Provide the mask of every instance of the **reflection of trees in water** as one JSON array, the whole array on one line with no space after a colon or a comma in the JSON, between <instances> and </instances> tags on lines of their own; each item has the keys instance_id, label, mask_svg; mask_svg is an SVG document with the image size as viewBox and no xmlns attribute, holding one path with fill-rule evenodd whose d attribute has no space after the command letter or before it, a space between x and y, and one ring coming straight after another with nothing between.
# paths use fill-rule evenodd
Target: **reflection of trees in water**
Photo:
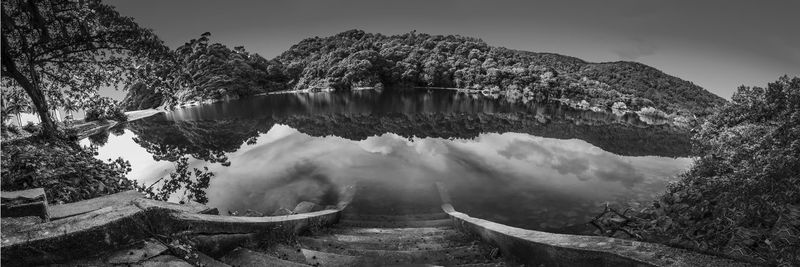
<instances>
[{"instance_id":1,"label":"reflection of trees in water","mask_svg":"<svg viewBox=\"0 0 800 267\"><path fill-rule=\"evenodd\" d=\"M369 114L325 114L301 116L297 115L275 120L275 122L288 125L303 133L315 136L335 135L353 140L361 140L388 132L407 137L457 138L472 139L483 133L494 133L515 132L550 138L565 139L581 139L614 154L626 156L656 156L681 157L690 155L691 146L688 132L668 126L637 126L619 122L608 123L599 118L588 116L573 118L562 116L547 116L543 121L540 115L527 113L459 114L425 113L409 114L392 113L377 116Z\"/></svg>"},{"instance_id":2,"label":"reflection of trees in water","mask_svg":"<svg viewBox=\"0 0 800 267\"><path fill-rule=\"evenodd\" d=\"M540 106L526 112L482 113L346 113L298 114L281 116L273 114L267 118L245 118L204 121L172 121L159 117L132 122L127 127L137 135L133 140L148 151L155 160L165 160L175 162L177 171L161 179L161 187L157 190L151 185L152 196L163 199L183 188L186 197L199 201L207 201L204 191L213 175L206 169L189 171L187 163L189 156L210 163L220 163L224 166L231 166L230 162L225 154L235 152L244 144L255 144L259 135L270 130L274 124L285 124L311 136L326 136L333 135L353 140L361 140L386 133L392 133L407 137L455 138L472 139L483 133L493 133L516 132L557 139L581 139L611 153L626 156L660 156L675 157L690 156L689 132L666 125L656 126L645 125L635 116L616 116L610 114L567 109L557 106Z\"/></svg>"},{"instance_id":3,"label":"reflection of trees in water","mask_svg":"<svg viewBox=\"0 0 800 267\"><path fill-rule=\"evenodd\" d=\"M125 126L124 124L119 124L110 128L106 131L101 131L95 134L91 135L87 137L91 144L95 146L104 146L108 142L109 134L113 134L115 136L119 136L124 134Z\"/></svg>"},{"instance_id":4,"label":"reflection of trees in water","mask_svg":"<svg viewBox=\"0 0 800 267\"><path fill-rule=\"evenodd\" d=\"M201 169L189 167L189 157L204 161L208 163L220 163L224 166L230 166L230 162L225 154L238 150L245 140L254 140L258 133L255 127L258 121L217 121L195 122L177 122L161 120L144 120L129 124L129 129L137 135L133 140L144 148L158 161L164 160L174 162L176 169L167 176L161 178L151 185L140 185L139 188L151 197L161 200L166 200L175 193L183 189L182 199L190 200L204 203L208 201L205 190L210 184L210 180L214 175L206 166Z\"/></svg>"},{"instance_id":5,"label":"reflection of trees in water","mask_svg":"<svg viewBox=\"0 0 800 267\"><path fill-rule=\"evenodd\" d=\"M201 169L195 168L189 169L188 157L181 157L175 161L176 170L165 177L163 177L149 186L139 185L137 187L151 198L158 200L166 201L175 193L182 188L184 188L182 200L190 200L205 204L208 200L205 190L209 187L211 178L214 177L214 173L209 171L206 166ZM160 188L156 190L155 187L160 182L162 182Z\"/></svg>"}]
</instances>

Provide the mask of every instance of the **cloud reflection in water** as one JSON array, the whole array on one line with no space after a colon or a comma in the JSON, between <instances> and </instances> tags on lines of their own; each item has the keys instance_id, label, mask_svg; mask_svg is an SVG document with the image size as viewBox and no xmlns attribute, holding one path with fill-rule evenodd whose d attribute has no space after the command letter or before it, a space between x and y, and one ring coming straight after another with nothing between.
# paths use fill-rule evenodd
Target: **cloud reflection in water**
<instances>
[{"instance_id":1,"label":"cloud reflection in water","mask_svg":"<svg viewBox=\"0 0 800 267\"><path fill-rule=\"evenodd\" d=\"M443 181L451 190L457 208L476 216L531 229L556 228L580 222L597 211L596 207L606 201L646 201L662 190L666 182L690 165L689 158L639 157L625 157L606 152L583 141L575 139L566 140L538 137L520 133L482 134L473 140L430 138L406 138L389 133L359 141L354 141L334 136L312 137L285 125L276 124L266 133L260 135L255 144L247 145L228 155L233 165L226 167L215 165L209 166L217 175L208 190L209 204L224 211L251 209L267 213L281 207L291 208L301 201L307 200L325 203L335 203L335 187L366 179L394 188L404 188L429 185L435 181Z\"/></svg>"}]
</instances>

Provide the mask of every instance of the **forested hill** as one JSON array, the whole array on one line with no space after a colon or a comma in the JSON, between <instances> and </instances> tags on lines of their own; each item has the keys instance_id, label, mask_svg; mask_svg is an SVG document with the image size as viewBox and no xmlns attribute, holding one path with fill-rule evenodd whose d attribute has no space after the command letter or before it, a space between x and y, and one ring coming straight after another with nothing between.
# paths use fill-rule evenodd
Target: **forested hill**
<instances>
[{"instance_id":1,"label":"forested hill","mask_svg":"<svg viewBox=\"0 0 800 267\"><path fill-rule=\"evenodd\" d=\"M480 39L451 35L446 36L411 33L389 36L356 30L351 30L329 37L316 37L303 40L276 58L268 61L255 54L245 52L244 48L228 49L219 44L210 45L192 40L187 47L178 48L178 55L192 77L207 77L175 93L178 102L224 98L230 96L237 97L290 88L297 89L323 89L346 90L358 87L387 86L464 88L486 90L498 93L509 99L524 99L536 101L567 99L578 102L585 100L595 107L610 109L615 102L622 102L629 108L637 110L649 106L671 113L688 112L699 115L707 115L711 108L726 101L690 82L671 76L649 66L632 62L591 63L572 57L549 53L537 53L490 46ZM127 106L142 106L136 104L126 103Z\"/></svg>"},{"instance_id":2,"label":"forested hill","mask_svg":"<svg viewBox=\"0 0 800 267\"><path fill-rule=\"evenodd\" d=\"M595 106L610 108L614 102L624 102L631 108L653 106L668 112L683 110L702 115L708 112L708 108L724 103L723 99L690 82L668 75L652 67L632 62L591 63L572 57L549 53L537 53L489 46L480 39L450 35L446 36L412 33L390 36L368 33L358 30L352 30L329 37L305 39L292 47L277 58L286 67L295 88L329 87L339 89L373 85L380 82L384 85L399 84L417 86L468 88L496 90L534 96L537 100L565 98L588 101Z\"/></svg>"}]
</instances>

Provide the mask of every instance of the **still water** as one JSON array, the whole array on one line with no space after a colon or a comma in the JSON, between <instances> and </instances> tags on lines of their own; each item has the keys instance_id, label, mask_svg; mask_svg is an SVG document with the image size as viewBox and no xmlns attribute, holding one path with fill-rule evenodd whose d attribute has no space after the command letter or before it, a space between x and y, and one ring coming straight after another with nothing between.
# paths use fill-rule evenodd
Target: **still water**
<instances>
[{"instance_id":1,"label":"still water","mask_svg":"<svg viewBox=\"0 0 800 267\"><path fill-rule=\"evenodd\" d=\"M160 189L182 157L190 169L207 167L214 175L207 184L176 182L169 200L178 202L203 191L210 205L223 212L253 210L269 215L278 208L292 208L302 200L324 204L335 204L340 185L367 184L402 193L380 195L371 201L389 206L398 198L414 198L415 192L427 192L434 182L443 182L452 195L455 208L472 216L523 228L561 232L580 232L584 224L599 212L606 203L629 205L646 204L665 188L666 184L691 164L688 134L667 125L647 125L634 114L624 116L573 109L556 103L510 103L500 98L460 94L447 91L411 92L372 90L344 93L286 94L263 96L186 108L128 123L124 126L82 141L83 145L96 144L102 159L122 157L130 161L133 170L127 176L141 184Z\"/></svg>"}]
</instances>

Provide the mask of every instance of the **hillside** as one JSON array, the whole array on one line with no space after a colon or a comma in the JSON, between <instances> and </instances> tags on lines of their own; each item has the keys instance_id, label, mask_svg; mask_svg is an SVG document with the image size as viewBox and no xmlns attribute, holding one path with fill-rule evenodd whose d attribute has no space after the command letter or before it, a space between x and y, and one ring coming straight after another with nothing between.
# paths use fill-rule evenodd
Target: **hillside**
<instances>
[{"instance_id":1,"label":"hillside","mask_svg":"<svg viewBox=\"0 0 800 267\"><path fill-rule=\"evenodd\" d=\"M523 99L527 101L540 101L566 99L577 102L585 100L592 106L608 110L617 102L625 103L627 107L636 110L651 106L670 113L690 113L703 116L709 114L712 108L724 104L725 100L692 83L666 74L654 68L634 62L591 63L572 57L549 53L536 53L489 46L480 39L451 35L428 35L414 32L390 36L368 33L358 30L352 30L328 37L316 37L303 40L276 58L268 61L255 54L248 53L241 47L230 49L220 44L208 44L208 34L177 49L176 53L188 75L184 87L175 93L175 102L241 97L269 91L291 88L299 90L318 89L348 90L358 87L440 87L478 89L500 94L509 99ZM134 103L127 106L140 106Z\"/></svg>"}]
</instances>

